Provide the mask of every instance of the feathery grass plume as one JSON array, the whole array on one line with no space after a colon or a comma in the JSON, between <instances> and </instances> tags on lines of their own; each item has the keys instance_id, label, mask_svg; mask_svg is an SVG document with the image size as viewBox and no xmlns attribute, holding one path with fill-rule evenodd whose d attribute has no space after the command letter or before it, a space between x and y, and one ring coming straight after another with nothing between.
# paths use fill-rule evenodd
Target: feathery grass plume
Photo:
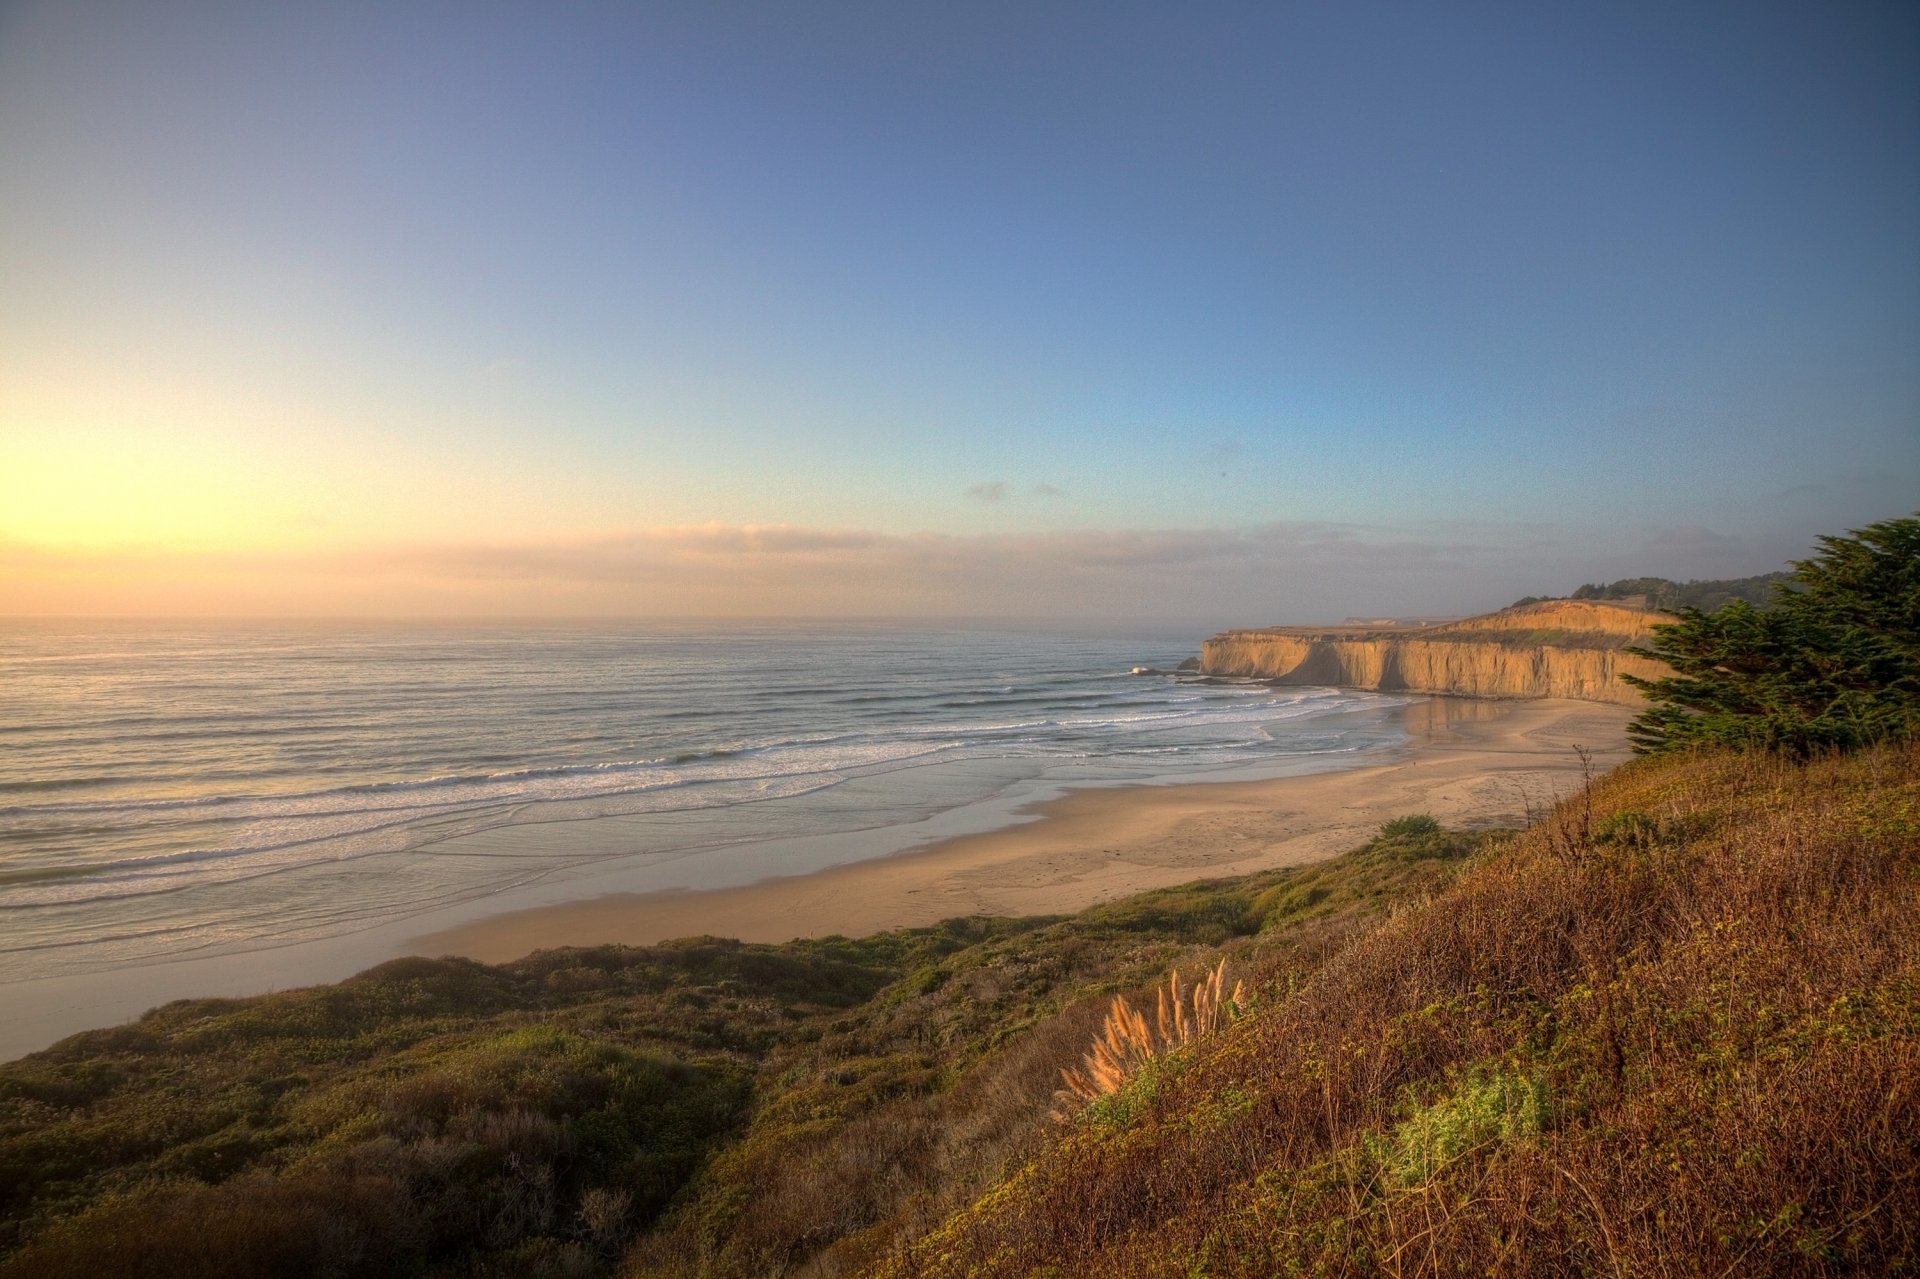
<instances>
[{"instance_id":1,"label":"feathery grass plume","mask_svg":"<svg viewBox=\"0 0 1920 1279\"><path fill-rule=\"evenodd\" d=\"M1140 1067L1172 1050L1208 1034L1238 1015L1244 996L1243 983L1236 982L1229 996L1225 986L1226 959L1222 958L1205 978L1184 991L1177 968L1171 972L1166 986L1158 990L1154 1018L1151 1023L1122 996L1114 996L1100 1033L1095 1037L1079 1068L1061 1070L1065 1087L1057 1092L1052 1118L1064 1124L1086 1103L1119 1090Z\"/></svg>"}]
</instances>

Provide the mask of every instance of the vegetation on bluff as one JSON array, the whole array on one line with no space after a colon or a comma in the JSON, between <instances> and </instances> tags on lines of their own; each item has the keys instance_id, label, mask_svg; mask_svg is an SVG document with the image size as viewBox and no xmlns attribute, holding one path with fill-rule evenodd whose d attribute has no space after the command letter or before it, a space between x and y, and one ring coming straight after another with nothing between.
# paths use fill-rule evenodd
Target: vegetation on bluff
<instances>
[{"instance_id":1,"label":"vegetation on bluff","mask_svg":"<svg viewBox=\"0 0 1920 1279\"><path fill-rule=\"evenodd\" d=\"M1484 838L1423 830L1320 865L1146 894L1065 919L957 920L935 928L766 946L703 939L646 948L561 949L495 968L462 960L398 960L343 983L252 999L181 1001L128 1026L76 1036L0 1069L0 1276L585 1275L630 1273L732 1275L848 1273L934 1225L1048 1140L1060 1069L1080 1060L1110 997L1156 984L1172 966L1206 967L1228 952L1251 980L1322 951L1363 919L1442 882Z\"/></svg>"},{"instance_id":2,"label":"vegetation on bluff","mask_svg":"<svg viewBox=\"0 0 1920 1279\"><path fill-rule=\"evenodd\" d=\"M1731 602L1742 601L1764 607L1771 601L1775 585L1786 581L1789 575L1783 571L1736 579L1694 579L1683 583L1660 577L1626 578L1603 584L1585 583L1565 598L1577 600L1615 601L1642 599L1649 608L1664 611L1678 611L1688 607L1710 612ZM1519 607L1561 597L1526 596L1508 607Z\"/></svg>"},{"instance_id":3,"label":"vegetation on bluff","mask_svg":"<svg viewBox=\"0 0 1920 1279\"><path fill-rule=\"evenodd\" d=\"M877 1271L884 1276L1038 1275L1539 1274L1913 1274L1920 1264L1920 748L1903 742L1804 763L1771 753L1667 755L1620 768L1513 843L1485 854L1450 886L1312 965L1275 974L1242 1019L1159 1063L1004 1181Z\"/></svg>"}]
</instances>

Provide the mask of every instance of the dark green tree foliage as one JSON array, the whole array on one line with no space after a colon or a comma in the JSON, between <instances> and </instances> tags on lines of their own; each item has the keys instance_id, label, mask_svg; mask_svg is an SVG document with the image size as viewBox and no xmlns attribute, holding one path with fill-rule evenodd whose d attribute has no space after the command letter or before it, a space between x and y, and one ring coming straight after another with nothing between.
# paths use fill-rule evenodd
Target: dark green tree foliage
<instances>
[{"instance_id":1,"label":"dark green tree foliage","mask_svg":"<svg viewBox=\"0 0 1920 1279\"><path fill-rule=\"evenodd\" d=\"M1691 607L1711 611L1730 603L1742 600L1765 609L1769 604L1776 586L1789 580L1790 574L1777 572L1747 578L1690 580L1684 584L1657 577L1622 579L1611 583L1581 585L1570 598L1578 600L1615 600L1644 596L1651 607L1669 612Z\"/></svg>"},{"instance_id":2,"label":"dark green tree foliage","mask_svg":"<svg viewBox=\"0 0 1920 1279\"><path fill-rule=\"evenodd\" d=\"M1689 745L1757 746L1801 755L1828 748L1851 749L1880 740L1911 735L1920 724L1920 516L1882 521L1844 537L1821 537L1822 554L1796 564L1766 610L1739 600L1711 612L1684 607L1675 622L1654 626L1655 639L1646 647L1628 650L1669 664L1676 674L1655 680L1624 676L1653 703L1628 729L1637 750L1647 753Z\"/></svg>"},{"instance_id":3,"label":"dark green tree foliage","mask_svg":"<svg viewBox=\"0 0 1920 1279\"><path fill-rule=\"evenodd\" d=\"M1736 600L1744 600L1762 608L1769 607L1774 586L1789 580L1790 575L1783 571L1749 577L1733 579L1698 579L1682 583L1659 577L1627 578L1604 584L1583 584L1565 599L1603 601L1643 598L1649 608L1670 612L1690 607L1711 611ZM1525 596L1508 607L1519 607L1562 597Z\"/></svg>"}]
</instances>

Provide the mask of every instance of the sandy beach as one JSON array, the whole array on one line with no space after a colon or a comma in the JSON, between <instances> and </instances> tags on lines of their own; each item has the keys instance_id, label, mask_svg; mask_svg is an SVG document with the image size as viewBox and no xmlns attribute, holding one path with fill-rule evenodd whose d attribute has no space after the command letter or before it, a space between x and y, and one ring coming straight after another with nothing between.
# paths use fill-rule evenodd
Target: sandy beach
<instances>
[{"instance_id":1,"label":"sandy beach","mask_svg":"<svg viewBox=\"0 0 1920 1279\"><path fill-rule=\"evenodd\" d=\"M1016 915L1065 913L1151 888L1313 861L1354 847L1391 817L1424 811L1458 827L1517 824L1581 782L1586 765L1575 748L1584 748L1596 773L1628 757L1624 729L1634 712L1628 708L1576 701L1479 701L1439 698L1418 703L1403 713L1414 740L1400 760L1361 769L1277 779L1080 790L1032 806L1018 826L948 839L912 852L738 887L617 894L503 914L422 936L411 947L416 954L458 954L497 963L543 948L610 943L644 944L702 933L772 943L802 936L857 935L971 914Z\"/></svg>"},{"instance_id":2,"label":"sandy beach","mask_svg":"<svg viewBox=\"0 0 1920 1279\"><path fill-rule=\"evenodd\" d=\"M994 803L944 814L913 828L885 828L704 850L689 861L618 867L607 877L612 884L699 874L721 880L717 887L603 890L562 879L534 883L514 902L485 897L436 906L413 916L322 938L6 983L0 1059L40 1048L73 1031L121 1023L170 998L247 995L343 978L394 956L460 954L497 963L544 948L617 942L637 945L701 933L767 941L923 925L963 914L1060 914L1150 888L1314 860L1354 847L1390 817L1425 811L1455 825L1517 824L1581 782L1583 767L1574 747L1588 750L1596 773L1626 757L1627 708L1584 702L1434 698L1399 711L1410 738L1406 746L1369 767L1270 779L1088 787L1002 809ZM632 838L627 818L508 827L440 845L467 854L579 853ZM753 866L784 863L811 867L803 873L756 881Z\"/></svg>"}]
</instances>

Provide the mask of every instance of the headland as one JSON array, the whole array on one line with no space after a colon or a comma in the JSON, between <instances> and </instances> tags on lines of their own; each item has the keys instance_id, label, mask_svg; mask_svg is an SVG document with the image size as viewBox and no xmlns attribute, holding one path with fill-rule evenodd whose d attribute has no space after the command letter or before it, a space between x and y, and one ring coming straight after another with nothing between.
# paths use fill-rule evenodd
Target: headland
<instances>
[{"instance_id":1,"label":"headland","mask_svg":"<svg viewBox=\"0 0 1920 1279\"><path fill-rule=\"evenodd\" d=\"M1645 704L1641 692L1619 678L1624 674L1651 679L1671 673L1660 663L1624 650L1647 642L1662 614L1614 603L1577 600L1550 600L1457 621L1421 626L1367 623L1328 627L1281 627L1226 631L1205 641L1199 667L1206 674L1265 678L1283 685L1319 685L1383 691L1433 693L1475 697L1577 699L1637 707Z\"/></svg>"}]
</instances>

